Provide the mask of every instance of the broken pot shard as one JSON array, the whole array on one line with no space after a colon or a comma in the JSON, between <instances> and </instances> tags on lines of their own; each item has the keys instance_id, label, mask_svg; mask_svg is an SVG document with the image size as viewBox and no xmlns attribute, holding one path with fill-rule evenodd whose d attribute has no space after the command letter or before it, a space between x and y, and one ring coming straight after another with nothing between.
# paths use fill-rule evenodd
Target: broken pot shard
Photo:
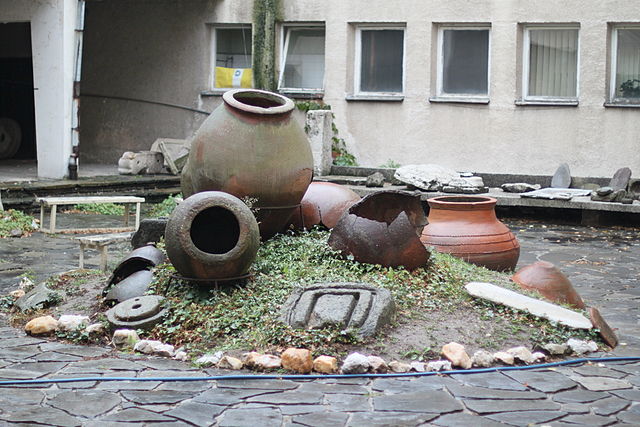
<instances>
[{"instance_id":1,"label":"broken pot shard","mask_svg":"<svg viewBox=\"0 0 640 427\"><path fill-rule=\"evenodd\" d=\"M585 304L568 279L560 270L551 263L544 261L540 261L524 267L519 270L512 276L512 280L524 289L537 291L547 299L553 302L568 304L576 308L585 308Z\"/></svg>"},{"instance_id":2,"label":"broken pot shard","mask_svg":"<svg viewBox=\"0 0 640 427\"><path fill-rule=\"evenodd\" d=\"M352 255L357 261L391 267L403 266L411 271L426 264L429 258L429 253L419 239L422 230L427 223L426 217L422 208L419 195L401 191L385 191L369 195L353 205L343 216L332 231L328 243L333 248L343 253Z\"/></svg>"},{"instance_id":3,"label":"broken pot shard","mask_svg":"<svg viewBox=\"0 0 640 427\"><path fill-rule=\"evenodd\" d=\"M122 302L126 300L144 295L153 280L153 273L148 270L141 270L133 273L112 287L105 297L105 301L113 301Z\"/></svg>"},{"instance_id":4,"label":"broken pot shard","mask_svg":"<svg viewBox=\"0 0 640 427\"><path fill-rule=\"evenodd\" d=\"M316 225L322 225L330 229L334 227L348 208L361 199L358 194L346 187L338 184L323 182L312 182L307 190L301 202L301 209L293 214L291 220L294 229L300 230L304 228L309 229Z\"/></svg>"},{"instance_id":5,"label":"broken pot shard","mask_svg":"<svg viewBox=\"0 0 640 427\"><path fill-rule=\"evenodd\" d=\"M145 245L130 252L118 265L114 270L108 282L108 286L119 283L120 282L134 273L142 270L146 270L163 262L165 257L162 251L158 249L153 245Z\"/></svg>"}]
</instances>

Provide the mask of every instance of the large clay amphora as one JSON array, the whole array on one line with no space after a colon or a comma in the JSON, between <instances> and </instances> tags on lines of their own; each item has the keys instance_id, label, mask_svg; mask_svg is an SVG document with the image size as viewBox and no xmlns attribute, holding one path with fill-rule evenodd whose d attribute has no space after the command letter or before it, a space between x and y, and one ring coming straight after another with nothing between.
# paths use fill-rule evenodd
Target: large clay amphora
<instances>
[{"instance_id":1,"label":"large clay amphora","mask_svg":"<svg viewBox=\"0 0 640 427\"><path fill-rule=\"evenodd\" d=\"M182 191L185 198L195 193L203 191L222 191L243 199L251 199L256 210L262 239L267 239L284 229L294 210L299 209L300 202L313 178L313 160L309 142L303 129L291 115L295 104L289 99L276 93L251 89L237 89L224 93L223 102L203 123L193 138L189 157L182 174Z\"/></svg>"},{"instance_id":2,"label":"large clay amphora","mask_svg":"<svg viewBox=\"0 0 640 427\"><path fill-rule=\"evenodd\" d=\"M516 238L506 225L498 220L495 214L496 199L490 197L476 196L443 196L427 199L430 208L428 219L428 225L423 229L421 240L425 246L432 246L440 252L447 253L474 264L498 271L513 270L517 263L520 251L520 246Z\"/></svg>"}]
</instances>

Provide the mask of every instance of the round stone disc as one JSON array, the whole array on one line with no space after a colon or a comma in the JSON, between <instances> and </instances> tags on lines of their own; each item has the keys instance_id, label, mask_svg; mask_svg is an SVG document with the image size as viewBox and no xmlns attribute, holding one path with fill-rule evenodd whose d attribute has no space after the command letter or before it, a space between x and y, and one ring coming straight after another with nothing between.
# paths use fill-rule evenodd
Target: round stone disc
<instances>
[{"instance_id":1,"label":"round stone disc","mask_svg":"<svg viewBox=\"0 0 640 427\"><path fill-rule=\"evenodd\" d=\"M146 295L129 299L117 305L113 309L115 318L122 321L134 321L146 319L154 316L161 311L164 298L160 296L152 295Z\"/></svg>"}]
</instances>

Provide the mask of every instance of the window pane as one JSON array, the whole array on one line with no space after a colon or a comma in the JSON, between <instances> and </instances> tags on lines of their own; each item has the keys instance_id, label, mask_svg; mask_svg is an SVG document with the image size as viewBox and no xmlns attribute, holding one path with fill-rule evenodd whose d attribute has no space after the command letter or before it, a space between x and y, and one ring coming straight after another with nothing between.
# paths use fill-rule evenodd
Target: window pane
<instances>
[{"instance_id":1,"label":"window pane","mask_svg":"<svg viewBox=\"0 0 640 427\"><path fill-rule=\"evenodd\" d=\"M252 57L252 36L251 29L216 29L216 66L230 68L251 68Z\"/></svg>"},{"instance_id":2,"label":"window pane","mask_svg":"<svg viewBox=\"0 0 640 427\"><path fill-rule=\"evenodd\" d=\"M449 94L488 94L488 64L489 30L444 30L442 44L443 65L442 74L442 92Z\"/></svg>"},{"instance_id":3,"label":"window pane","mask_svg":"<svg viewBox=\"0 0 640 427\"><path fill-rule=\"evenodd\" d=\"M552 30L529 30L530 44L529 71L529 96L570 97L575 98L577 94L577 63L578 29L564 29Z\"/></svg>"},{"instance_id":4,"label":"window pane","mask_svg":"<svg viewBox=\"0 0 640 427\"><path fill-rule=\"evenodd\" d=\"M616 86L616 97L625 98L640 98L640 29L619 29L617 36Z\"/></svg>"},{"instance_id":5,"label":"window pane","mask_svg":"<svg viewBox=\"0 0 640 427\"><path fill-rule=\"evenodd\" d=\"M367 92L402 92L403 68L403 44L404 30L362 30L361 35L361 68L360 91Z\"/></svg>"},{"instance_id":6,"label":"window pane","mask_svg":"<svg viewBox=\"0 0 640 427\"><path fill-rule=\"evenodd\" d=\"M298 88L323 89L324 67L325 39L325 33L324 29L289 29L289 40L285 63L282 86L288 88Z\"/></svg>"}]
</instances>

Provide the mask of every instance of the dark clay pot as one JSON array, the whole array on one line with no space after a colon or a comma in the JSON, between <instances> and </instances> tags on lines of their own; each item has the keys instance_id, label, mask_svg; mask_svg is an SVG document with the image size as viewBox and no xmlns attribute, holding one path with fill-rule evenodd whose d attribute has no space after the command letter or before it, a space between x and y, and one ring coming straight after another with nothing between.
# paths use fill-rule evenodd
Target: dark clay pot
<instances>
[{"instance_id":1,"label":"dark clay pot","mask_svg":"<svg viewBox=\"0 0 640 427\"><path fill-rule=\"evenodd\" d=\"M182 190L185 197L201 191L223 191L240 198L248 197L258 199L254 204L258 209L257 217L262 238L267 239L285 228L289 219L298 206L313 177L313 160L309 142L302 128L291 115L295 105L290 99L275 93L251 89L238 89L226 92L223 96L223 102L203 123L193 138L190 154L182 174Z\"/></svg>"},{"instance_id":2,"label":"dark clay pot","mask_svg":"<svg viewBox=\"0 0 640 427\"><path fill-rule=\"evenodd\" d=\"M179 274L187 278L204 279L223 279L245 275L255 259L259 244L259 232L256 220L249 208L239 199L229 194L221 192L200 192L186 199L175 208L168 221L165 233L167 255Z\"/></svg>"},{"instance_id":3,"label":"dark clay pot","mask_svg":"<svg viewBox=\"0 0 640 427\"><path fill-rule=\"evenodd\" d=\"M474 196L443 196L428 199L430 210L428 217L428 224L424 229L421 236L421 240L425 246L432 246L440 252L447 253L474 264L498 271L513 270L517 263L520 251L520 246L516 238L505 225L498 220L495 214L496 199L488 197Z\"/></svg>"},{"instance_id":4,"label":"dark clay pot","mask_svg":"<svg viewBox=\"0 0 640 427\"><path fill-rule=\"evenodd\" d=\"M580 309L585 308L585 304L568 279L558 268L551 263L544 261L539 261L518 270L512 277L512 280L524 289L537 291L548 300L558 303L564 303Z\"/></svg>"}]
</instances>

